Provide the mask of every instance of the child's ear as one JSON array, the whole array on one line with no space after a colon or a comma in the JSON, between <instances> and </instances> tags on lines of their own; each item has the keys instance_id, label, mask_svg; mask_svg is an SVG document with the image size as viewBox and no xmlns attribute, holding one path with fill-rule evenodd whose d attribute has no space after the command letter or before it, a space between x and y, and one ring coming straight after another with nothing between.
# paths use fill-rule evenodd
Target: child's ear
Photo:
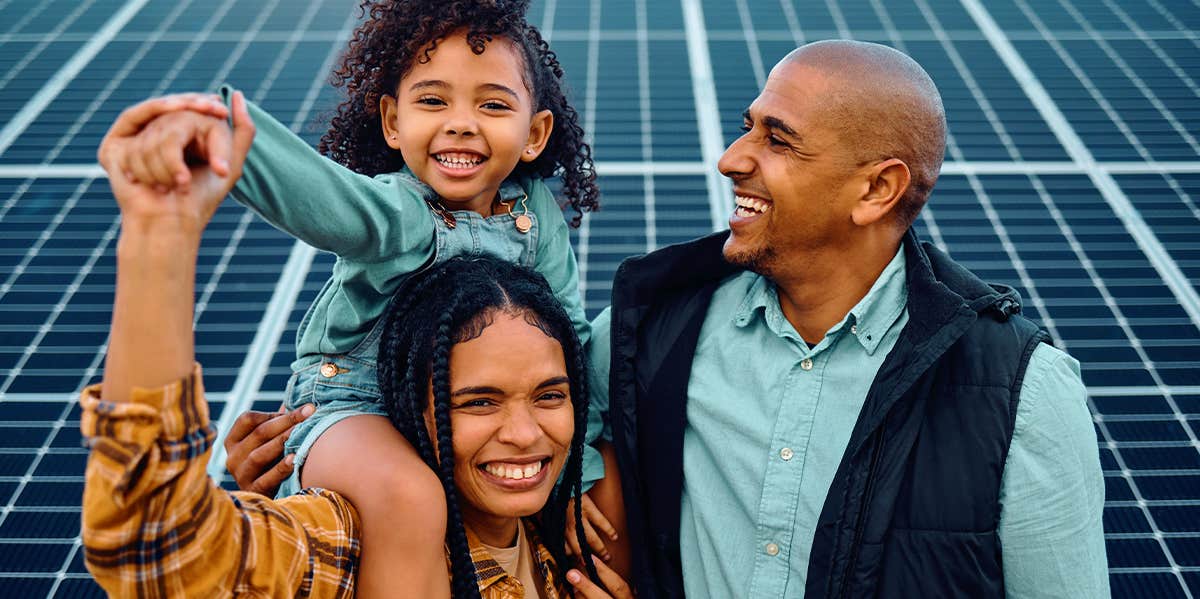
<instances>
[{"instance_id":1,"label":"child's ear","mask_svg":"<svg viewBox=\"0 0 1200 599\"><path fill-rule=\"evenodd\" d=\"M397 99L393 96L385 94L381 96L379 103L379 110L384 138L388 146L395 150L400 150L399 136L399 132L396 126L397 104Z\"/></svg>"},{"instance_id":2,"label":"child's ear","mask_svg":"<svg viewBox=\"0 0 1200 599\"><path fill-rule=\"evenodd\" d=\"M541 154L549 140L553 128L554 120L553 113L549 110L543 110L534 114L532 119L528 138L519 159L524 162L530 162L534 160Z\"/></svg>"}]
</instances>

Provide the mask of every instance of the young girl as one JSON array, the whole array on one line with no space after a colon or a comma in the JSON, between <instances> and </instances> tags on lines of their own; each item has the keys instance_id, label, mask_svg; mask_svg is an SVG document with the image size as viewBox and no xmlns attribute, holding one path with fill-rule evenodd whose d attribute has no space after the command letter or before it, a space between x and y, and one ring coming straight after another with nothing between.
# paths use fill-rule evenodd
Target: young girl
<instances>
[{"instance_id":1,"label":"young girl","mask_svg":"<svg viewBox=\"0 0 1200 599\"><path fill-rule=\"evenodd\" d=\"M443 486L385 417L375 366L382 326L379 318L392 294L408 276L454 256L489 255L535 269L547 279L583 341L590 334L578 293L578 273L561 210L543 179L559 172L577 224L583 211L598 208L593 163L575 112L564 97L559 64L537 30L525 21L528 1L367 1L362 6L368 17L356 31L335 80L349 91L319 148L336 162L325 159L260 108L249 107L257 135L232 196L274 225L313 246L338 255L331 275L297 330L297 357L284 402L290 411L312 404L316 412L291 432L284 449L294 456L295 471L278 492L283 497L310 486L332 489L349 498L363 518L363 558L357 591L365 598L404 590L415 597L427 594L413 582L413 571L438 567L440 542L408 542L391 532L412 522L404 516L445 502L427 492ZM186 183L185 150L197 148L212 117L182 112L158 118L142 134L150 139L122 165L141 182Z\"/></svg>"}]
</instances>

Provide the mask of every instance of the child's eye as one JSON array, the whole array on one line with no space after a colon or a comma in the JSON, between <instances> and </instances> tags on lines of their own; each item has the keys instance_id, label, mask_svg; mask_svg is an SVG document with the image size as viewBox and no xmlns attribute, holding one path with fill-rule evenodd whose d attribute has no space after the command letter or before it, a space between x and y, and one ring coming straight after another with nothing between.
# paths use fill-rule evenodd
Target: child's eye
<instances>
[{"instance_id":1,"label":"child's eye","mask_svg":"<svg viewBox=\"0 0 1200 599\"><path fill-rule=\"evenodd\" d=\"M438 106L445 105L445 102L441 99L435 96L422 96L417 99L417 103L427 105L434 106Z\"/></svg>"},{"instance_id":2,"label":"child's eye","mask_svg":"<svg viewBox=\"0 0 1200 599\"><path fill-rule=\"evenodd\" d=\"M482 108L489 110L504 111L512 110L509 106L503 103L496 101L489 101L482 104Z\"/></svg>"}]
</instances>

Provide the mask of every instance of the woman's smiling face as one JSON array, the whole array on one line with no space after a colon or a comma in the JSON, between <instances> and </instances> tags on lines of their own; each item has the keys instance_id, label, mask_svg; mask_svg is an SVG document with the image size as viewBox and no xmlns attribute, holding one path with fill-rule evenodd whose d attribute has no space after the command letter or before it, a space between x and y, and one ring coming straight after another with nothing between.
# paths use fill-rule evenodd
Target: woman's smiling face
<instances>
[{"instance_id":1,"label":"woman's smiling face","mask_svg":"<svg viewBox=\"0 0 1200 599\"><path fill-rule=\"evenodd\" d=\"M528 321L526 314L494 311L486 316L489 323L477 337L455 344L450 352L449 371L451 399L451 427L455 464L454 474L464 520L483 540L487 530L509 529L517 517L529 516L543 509L564 465L574 434L574 411L563 350L558 341ZM427 412L427 421L432 423L432 414Z\"/></svg>"}]
</instances>

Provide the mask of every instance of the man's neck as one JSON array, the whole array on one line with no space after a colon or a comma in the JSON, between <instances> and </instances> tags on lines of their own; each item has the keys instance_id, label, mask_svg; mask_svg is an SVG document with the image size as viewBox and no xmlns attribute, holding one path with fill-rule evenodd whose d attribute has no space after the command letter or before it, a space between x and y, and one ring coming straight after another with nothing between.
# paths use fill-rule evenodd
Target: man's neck
<instances>
[{"instance_id":1,"label":"man's neck","mask_svg":"<svg viewBox=\"0 0 1200 599\"><path fill-rule=\"evenodd\" d=\"M842 320L867 294L895 255L900 246L898 240L894 245L875 248L862 247L853 252L843 251L830 252L826 255L808 256L801 268L781 269L769 277L776 284L782 313L800 336L811 346L819 343L829 329Z\"/></svg>"}]
</instances>

